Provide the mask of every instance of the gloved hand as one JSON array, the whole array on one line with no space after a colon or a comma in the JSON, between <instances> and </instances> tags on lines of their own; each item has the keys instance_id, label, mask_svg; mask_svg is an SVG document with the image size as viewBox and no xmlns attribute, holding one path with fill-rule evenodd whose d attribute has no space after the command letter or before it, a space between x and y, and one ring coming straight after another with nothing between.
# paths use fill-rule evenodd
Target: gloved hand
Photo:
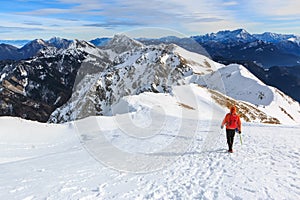
<instances>
[{"instance_id":1,"label":"gloved hand","mask_svg":"<svg viewBox=\"0 0 300 200\"><path fill-rule=\"evenodd\" d=\"M225 127L221 125L221 129L223 129Z\"/></svg>"},{"instance_id":2,"label":"gloved hand","mask_svg":"<svg viewBox=\"0 0 300 200\"><path fill-rule=\"evenodd\" d=\"M241 131L237 132L240 134L241 134Z\"/></svg>"}]
</instances>

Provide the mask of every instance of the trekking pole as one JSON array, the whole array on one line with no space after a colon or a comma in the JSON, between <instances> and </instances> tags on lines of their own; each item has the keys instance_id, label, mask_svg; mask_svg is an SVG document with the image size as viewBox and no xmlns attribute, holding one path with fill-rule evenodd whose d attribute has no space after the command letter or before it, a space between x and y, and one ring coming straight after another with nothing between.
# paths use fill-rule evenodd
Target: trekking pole
<instances>
[{"instance_id":1,"label":"trekking pole","mask_svg":"<svg viewBox=\"0 0 300 200\"><path fill-rule=\"evenodd\" d=\"M240 142L242 146L242 138L240 133L239 135L240 137Z\"/></svg>"}]
</instances>

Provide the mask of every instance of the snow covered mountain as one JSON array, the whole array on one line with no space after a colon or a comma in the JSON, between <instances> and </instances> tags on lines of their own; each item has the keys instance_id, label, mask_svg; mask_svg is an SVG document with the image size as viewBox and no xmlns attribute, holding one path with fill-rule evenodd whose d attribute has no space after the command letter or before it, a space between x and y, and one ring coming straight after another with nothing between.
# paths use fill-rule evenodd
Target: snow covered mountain
<instances>
[{"instance_id":1,"label":"snow covered mountain","mask_svg":"<svg viewBox=\"0 0 300 200\"><path fill-rule=\"evenodd\" d=\"M239 43L247 43L252 42L256 40L257 39L245 30L243 29L236 29L238 30L228 31L230 30L221 31L214 33L207 34L202 36L194 37L197 41L201 43L205 42L212 41L220 42L224 44Z\"/></svg>"},{"instance_id":2,"label":"snow covered mountain","mask_svg":"<svg viewBox=\"0 0 300 200\"><path fill-rule=\"evenodd\" d=\"M284 41L289 41L294 42L299 44L300 40L300 37L292 34L280 34L268 32L264 32L266 33L258 34L253 34L254 37L265 42L276 43L278 43Z\"/></svg>"},{"instance_id":3,"label":"snow covered mountain","mask_svg":"<svg viewBox=\"0 0 300 200\"><path fill-rule=\"evenodd\" d=\"M259 48L260 45L267 44L272 44L281 50L287 50L283 52L288 53L288 49L295 48L299 48L300 37L292 34L279 34L275 33L267 32L260 34L251 34L243 29L239 29L231 31L227 30L223 31L220 31L216 33L210 33L203 35L197 36L193 36L189 38L180 38L172 36L165 37L157 39L145 38L139 38L138 40L146 44L157 44L161 43L168 44L173 43L185 48L191 51L195 51L194 47L182 46L185 44L192 44L191 39L195 40L199 43L212 48L215 46L216 49L219 46L223 48L228 48L228 49L244 45L244 47L248 45L249 47L253 47L257 46ZM294 55L300 55L299 53Z\"/></svg>"},{"instance_id":4,"label":"snow covered mountain","mask_svg":"<svg viewBox=\"0 0 300 200\"><path fill-rule=\"evenodd\" d=\"M264 68L268 68L274 66L294 66L300 64L300 47L297 42L293 42L283 37L275 38L277 37L272 37L272 38L262 35L258 37L247 33L246 34L244 30L239 32L235 31L223 31L216 33L209 34L202 36L197 36L191 37L194 39L201 45L205 48L211 57L216 61L250 61L258 63Z\"/></svg>"},{"instance_id":5,"label":"snow covered mountain","mask_svg":"<svg viewBox=\"0 0 300 200\"><path fill-rule=\"evenodd\" d=\"M291 34L280 34L267 32L262 34L251 34L243 29L239 29L232 31L221 31L216 33L212 33L201 36L194 36L190 38L180 38L172 36L157 39L145 38L136 39L146 45L158 45L162 43L167 44L173 43L190 51L202 54L218 62L226 64L234 63L238 63L245 66L265 83L278 88L299 102L300 100L300 86L299 78L295 72L299 68L300 58L300 53L299 36ZM35 40L28 43L28 48L18 49L12 46L5 44L0 44L0 60L12 59L13 60L27 59L38 54L41 48L50 48L55 47L59 49L63 49L67 48L71 41L59 38L53 38L43 42L48 46L40 45ZM104 48L112 38L98 38L90 42L95 45ZM268 68L270 71L261 70L260 68ZM280 70L277 66L282 67Z\"/></svg>"},{"instance_id":6,"label":"snow covered mountain","mask_svg":"<svg viewBox=\"0 0 300 200\"><path fill-rule=\"evenodd\" d=\"M51 48L53 47L59 50L62 49L67 49L71 43L72 41L56 37L54 37L47 41L45 41L41 39L37 39L30 41L23 46L19 48L5 44L0 44L0 60L18 60L27 59L36 56L39 52L40 51L45 48Z\"/></svg>"},{"instance_id":7,"label":"snow covered mountain","mask_svg":"<svg viewBox=\"0 0 300 200\"><path fill-rule=\"evenodd\" d=\"M201 78L197 77L198 78L192 77L191 81L196 82L209 88L223 93L232 98L238 100L249 103L253 106L252 110L259 110L267 115L277 119L270 120L276 122L278 119L279 123L296 124L300 122L300 110L299 103L294 100L277 89L266 85L262 82L245 68L244 66L235 64L231 64ZM242 113L248 113L247 109L240 109ZM249 121L256 120L252 117L247 117ZM221 84L216 84L221 77Z\"/></svg>"},{"instance_id":8,"label":"snow covered mountain","mask_svg":"<svg viewBox=\"0 0 300 200\"><path fill-rule=\"evenodd\" d=\"M111 55L116 55L113 60L113 65L99 73L87 75L78 86L80 89L74 93L71 102L67 103L64 107L60 108L52 114L51 121L67 121L89 116L91 114L106 115L111 114L111 106L119 101L123 97L129 95L136 95L148 91L154 92L169 93L172 91L171 85L180 84L185 76L192 73L192 69L184 58L182 58L173 51L177 48L173 45L149 46L144 46L125 36L115 36L113 40L109 44L110 48L103 51L111 52ZM197 69L197 73L204 73L207 71L212 71L208 61L202 68L201 64L192 66ZM90 109L79 109L85 107L91 103Z\"/></svg>"},{"instance_id":9,"label":"snow covered mountain","mask_svg":"<svg viewBox=\"0 0 300 200\"><path fill-rule=\"evenodd\" d=\"M42 49L48 46L48 44L44 41L41 39L36 39L30 42L25 45L19 50L18 51L20 55L20 58L18 59L24 59L29 58L34 56Z\"/></svg>"},{"instance_id":10,"label":"snow covered mountain","mask_svg":"<svg viewBox=\"0 0 300 200\"><path fill-rule=\"evenodd\" d=\"M226 99L233 104L237 104L236 100L242 101L243 107L247 107L252 117L245 117L245 121L253 121L275 123L299 123L299 105L291 99L280 93L283 98L279 98L277 90L270 88L262 83L256 84L259 80L245 69L236 65L227 66L217 63L202 55L188 51L174 44L145 45L124 35L117 35L104 46L99 48L88 42L76 40L69 44L65 40L54 38L47 42L36 40L24 47L32 46L38 48L44 46L34 58L15 62L11 61L0 61L1 77L1 88L0 92L2 105L1 110L1 115L11 115L41 121L62 122L79 119L95 115L112 115L118 111L111 109L127 96L136 95L146 92L173 94L175 86L183 86L193 84L197 84L208 88L207 93ZM246 87L242 84L234 84L238 82L245 82ZM228 107L227 103L220 106ZM221 93L214 93L215 89ZM270 110L274 110L273 114Z\"/></svg>"},{"instance_id":11,"label":"snow covered mountain","mask_svg":"<svg viewBox=\"0 0 300 200\"><path fill-rule=\"evenodd\" d=\"M206 42L213 41L225 43L227 44L232 43L240 43L238 42L246 43L250 43L255 41L260 40L266 43L275 43L273 44L279 43L283 41L288 41L293 42L299 44L300 38L300 37L292 34L279 34L275 33L267 32L260 34L251 34L244 29L236 29L238 30L229 31L231 30L220 31L216 33L212 33L206 34L202 36L193 36L195 39L202 43L202 42Z\"/></svg>"},{"instance_id":12,"label":"snow covered mountain","mask_svg":"<svg viewBox=\"0 0 300 200\"><path fill-rule=\"evenodd\" d=\"M190 51L196 52L208 56L208 55L214 60L218 62L231 61L251 61L260 64L261 67L268 68L274 66L294 66L300 64L300 37L292 34L279 34L267 32L262 34L249 34L244 28L231 31L227 30L214 33L204 34L206 35L193 36L189 38L179 38L171 36L157 39L143 38L137 39L145 44L158 44L162 43L167 44L174 43ZM193 44L195 41L204 48L198 50L197 45Z\"/></svg>"},{"instance_id":13,"label":"snow covered mountain","mask_svg":"<svg viewBox=\"0 0 300 200\"><path fill-rule=\"evenodd\" d=\"M145 46L133 41L125 36L116 36L111 42L111 48L106 47L105 51L110 52L111 57L115 55L112 63L109 67L98 73L88 73L74 89L75 89L71 98L66 104L51 114L50 121L55 122L62 122L84 118L93 115L111 115L115 114L113 109L125 96L138 95L145 92L172 94L175 86L182 85L197 84L206 87L212 91L216 90L222 93L217 94L208 90L206 92L229 100L225 104L216 100L216 103L220 103L222 107L229 107L230 104L239 104L232 99L241 100L241 107L245 107L245 112L250 113L251 117L243 117L247 121L253 121L275 123L292 123L296 124L300 122L300 110L299 103L293 100L277 90L264 84L260 81L244 67L237 65L233 65L225 66L217 63L202 55L190 52L175 45L155 45ZM126 45L126 50L121 44L123 43L132 45ZM120 55L115 52L124 51Z\"/></svg>"},{"instance_id":14,"label":"snow covered mountain","mask_svg":"<svg viewBox=\"0 0 300 200\"><path fill-rule=\"evenodd\" d=\"M279 34L267 32L262 34L250 34L241 29L240 30L230 31L222 31L201 36L195 36L191 38L195 39L202 46L203 46L214 61L226 64L237 63L241 64L245 66L265 83L281 89L284 92L299 102L300 100L300 94L296 91L300 91L300 80L294 72L299 68L300 58L300 53L299 36L288 34ZM266 71L262 69L268 69L271 71Z\"/></svg>"},{"instance_id":15,"label":"snow covered mountain","mask_svg":"<svg viewBox=\"0 0 300 200\"><path fill-rule=\"evenodd\" d=\"M119 54L124 52L126 51L130 51L143 46L143 44L135 40L130 38L123 34L116 34L104 47L104 49L110 49Z\"/></svg>"},{"instance_id":16,"label":"snow covered mountain","mask_svg":"<svg viewBox=\"0 0 300 200\"><path fill-rule=\"evenodd\" d=\"M4 61L0 62L0 78L1 114L2 115L16 116L28 119L41 121L43 122L47 121L53 110L62 105L70 98L78 69L80 68L84 59L93 51L97 52L97 48L94 46L83 41L82 42L75 40L67 50L59 50L54 47L46 47L34 58L26 60L16 61ZM36 40L33 44L43 45L46 43Z\"/></svg>"},{"instance_id":17,"label":"snow covered mountain","mask_svg":"<svg viewBox=\"0 0 300 200\"><path fill-rule=\"evenodd\" d=\"M57 48L58 49L67 49L70 45L72 42L72 40L68 40L63 38L55 37L54 37L49 40L45 42L49 45L47 46L52 46Z\"/></svg>"}]
</instances>

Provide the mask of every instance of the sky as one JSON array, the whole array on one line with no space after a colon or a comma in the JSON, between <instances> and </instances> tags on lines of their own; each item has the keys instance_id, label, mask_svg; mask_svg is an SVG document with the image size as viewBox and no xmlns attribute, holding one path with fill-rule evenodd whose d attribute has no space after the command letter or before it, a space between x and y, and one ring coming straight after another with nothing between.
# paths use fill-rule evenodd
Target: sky
<instances>
[{"instance_id":1,"label":"sky","mask_svg":"<svg viewBox=\"0 0 300 200\"><path fill-rule=\"evenodd\" d=\"M155 38L170 35L174 35L180 37L205 34L222 30L231 30L243 28L252 33L274 32L279 33L289 33L300 35L300 0L294 0L223 0L117 0L15 0L2 0L0 8L0 40L13 39L33 39L37 38L46 39L56 36L71 39L81 39L88 40L100 37L110 37L117 33L124 33L133 37L150 37Z\"/></svg>"}]
</instances>

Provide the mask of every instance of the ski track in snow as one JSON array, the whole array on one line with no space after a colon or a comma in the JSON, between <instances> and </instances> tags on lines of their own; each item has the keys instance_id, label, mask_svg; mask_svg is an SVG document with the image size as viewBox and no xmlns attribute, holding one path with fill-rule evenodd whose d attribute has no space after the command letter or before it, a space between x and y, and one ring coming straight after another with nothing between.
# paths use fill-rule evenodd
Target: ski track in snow
<instances>
[{"instance_id":1,"label":"ski track in snow","mask_svg":"<svg viewBox=\"0 0 300 200\"><path fill-rule=\"evenodd\" d=\"M215 133L216 137L212 140L205 141L210 148L203 150L203 143L207 134L213 134L208 121L201 121L199 129L194 138L181 138L191 140L191 147L181 155L170 152L164 156L179 156L173 163L161 170L151 173L137 174L109 169L93 159L82 146L72 128L68 132L63 134L61 138L53 143L42 142L21 144L0 142L1 155L0 172L0 195L1 199L121 199L299 199L300 195L300 167L299 163L300 157L298 141L300 136L298 128L282 126L271 126L251 124L244 125L243 132L243 145L241 145L238 136L235 137L234 154L228 154L224 130ZM176 137L166 133L165 137L169 138ZM16 158L11 161L3 159L9 157ZM217 122L212 126L218 126Z\"/></svg>"}]
</instances>

